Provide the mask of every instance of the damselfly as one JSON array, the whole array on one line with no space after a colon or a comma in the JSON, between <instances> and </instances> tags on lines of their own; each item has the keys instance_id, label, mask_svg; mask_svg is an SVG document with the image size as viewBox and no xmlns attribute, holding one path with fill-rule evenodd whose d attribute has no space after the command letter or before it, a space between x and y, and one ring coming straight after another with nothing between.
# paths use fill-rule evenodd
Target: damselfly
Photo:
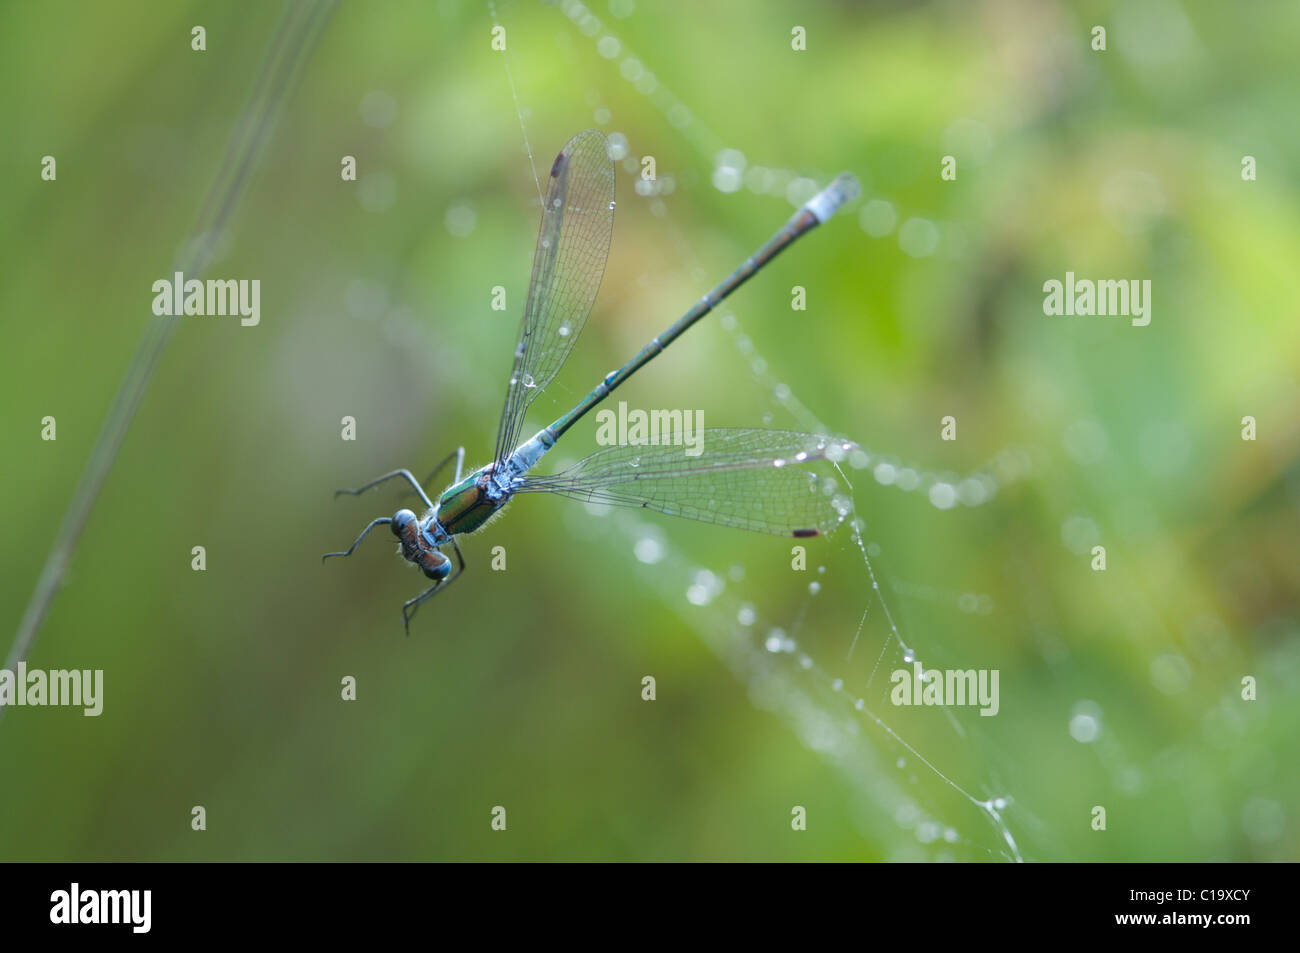
<instances>
[{"instance_id":1,"label":"damselfly","mask_svg":"<svg viewBox=\"0 0 1300 953\"><path fill-rule=\"evenodd\" d=\"M855 445L828 436L761 429L716 429L703 431L703 451L694 457L672 444L604 447L557 475L533 476L529 472L574 424L796 239L827 219L859 190L856 178L845 172L800 208L784 227L736 270L627 363L609 374L574 408L518 446L527 409L559 371L573 347L593 305L606 265L612 235L615 185L614 168L602 133L589 129L570 139L550 170L531 278L492 462L463 477L464 446L449 454L422 484L406 469L395 470L358 488L336 492L357 495L395 478L406 480L427 508L422 517L405 508L370 523L347 551L323 556L350 556L373 527L390 523L404 559L419 567L433 584L402 606L406 628L418 607L461 575L466 567L456 538L482 529L519 493L546 492L578 500L635 507L770 534L804 538L831 532L852 509L846 497L803 465L820 460L841 460ZM449 487L433 502L424 489L454 460L456 473ZM449 545L457 567L441 549Z\"/></svg>"}]
</instances>

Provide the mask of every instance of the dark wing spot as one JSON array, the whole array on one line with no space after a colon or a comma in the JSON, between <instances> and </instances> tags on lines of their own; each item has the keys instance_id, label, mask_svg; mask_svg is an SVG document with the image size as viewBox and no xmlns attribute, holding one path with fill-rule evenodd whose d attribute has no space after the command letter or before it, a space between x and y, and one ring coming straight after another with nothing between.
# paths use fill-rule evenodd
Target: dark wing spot
<instances>
[{"instance_id":1,"label":"dark wing spot","mask_svg":"<svg viewBox=\"0 0 1300 953\"><path fill-rule=\"evenodd\" d=\"M553 164L550 175L553 178L557 178L559 174L568 158L562 151L556 158Z\"/></svg>"},{"instance_id":2,"label":"dark wing spot","mask_svg":"<svg viewBox=\"0 0 1300 953\"><path fill-rule=\"evenodd\" d=\"M820 531L814 528L812 529L795 529L792 534L794 538L803 538L814 537L820 535Z\"/></svg>"}]
</instances>

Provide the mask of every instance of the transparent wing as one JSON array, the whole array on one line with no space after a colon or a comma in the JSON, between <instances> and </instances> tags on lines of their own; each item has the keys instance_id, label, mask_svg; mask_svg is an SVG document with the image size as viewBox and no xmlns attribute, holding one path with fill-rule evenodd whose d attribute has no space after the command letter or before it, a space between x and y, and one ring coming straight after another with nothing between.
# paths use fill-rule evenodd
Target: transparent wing
<instances>
[{"instance_id":1,"label":"transparent wing","mask_svg":"<svg viewBox=\"0 0 1300 953\"><path fill-rule=\"evenodd\" d=\"M838 526L853 508L845 485L831 473L819 473L807 467L819 460L838 461L857 446L828 436L758 429L710 429L702 431L702 453L687 457L685 446L619 446L602 449L557 475L526 477L518 492L549 492L577 500L646 508L672 515L769 534L803 537L829 533Z\"/></svg>"},{"instance_id":2,"label":"transparent wing","mask_svg":"<svg viewBox=\"0 0 1300 953\"><path fill-rule=\"evenodd\" d=\"M589 315L603 275L612 237L615 178L604 134L590 129L572 138L557 157L550 171L530 283L493 457L498 462L516 447L527 408L564 364Z\"/></svg>"}]
</instances>

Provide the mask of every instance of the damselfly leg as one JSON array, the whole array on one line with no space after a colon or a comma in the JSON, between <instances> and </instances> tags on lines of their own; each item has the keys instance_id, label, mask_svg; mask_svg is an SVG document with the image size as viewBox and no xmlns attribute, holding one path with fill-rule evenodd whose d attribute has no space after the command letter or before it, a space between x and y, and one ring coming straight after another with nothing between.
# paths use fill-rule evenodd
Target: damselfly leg
<instances>
[{"instance_id":1,"label":"damselfly leg","mask_svg":"<svg viewBox=\"0 0 1300 953\"><path fill-rule=\"evenodd\" d=\"M450 542L454 550L458 565L455 571L449 577L437 581L428 589L416 597L406 602L402 611L406 633L409 637L409 624L419 606L460 577L465 568L465 563L458 545L453 537Z\"/></svg>"},{"instance_id":2,"label":"damselfly leg","mask_svg":"<svg viewBox=\"0 0 1300 953\"><path fill-rule=\"evenodd\" d=\"M465 450L463 446L453 451L439 463L424 481L418 483L409 469L401 469L390 472L358 488L352 489L344 488L336 491L335 496L342 494L359 495L391 479L404 478L420 497L428 508L434 507L424 490L452 460L456 461L455 475L452 483L459 483L462 476Z\"/></svg>"},{"instance_id":3,"label":"damselfly leg","mask_svg":"<svg viewBox=\"0 0 1300 953\"><path fill-rule=\"evenodd\" d=\"M452 481L453 485L460 483L462 477L465 449L462 445L440 462L423 482L423 486L428 487L443 468L455 457L456 463L455 473Z\"/></svg>"},{"instance_id":4,"label":"damselfly leg","mask_svg":"<svg viewBox=\"0 0 1300 953\"><path fill-rule=\"evenodd\" d=\"M433 509L433 503L429 500L422 487L408 469L399 469L384 475L358 488L352 489L347 488L336 490L335 496L342 494L359 495L391 479L402 477L408 482L428 508Z\"/></svg>"},{"instance_id":5,"label":"damselfly leg","mask_svg":"<svg viewBox=\"0 0 1300 953\"><path fill-rule=\"evenodd\" d=\"M366 527L347 551L329 553L322 555L322 562L326 559L331 557L338 556L346 557L351 555L357 548L365 537L375 526L380 525L391 524L394 520L389 517L375 519Z\"/></svg>"}]
</instances>

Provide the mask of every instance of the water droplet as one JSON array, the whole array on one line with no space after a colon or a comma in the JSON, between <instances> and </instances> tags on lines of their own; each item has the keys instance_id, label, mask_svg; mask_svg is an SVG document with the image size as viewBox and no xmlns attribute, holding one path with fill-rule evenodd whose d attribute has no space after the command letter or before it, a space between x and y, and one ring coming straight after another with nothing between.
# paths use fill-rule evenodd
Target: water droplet
<instances>
[{"instance_id":1,"label":"water droplet","mask_svg":"<svg viewBox=\"0 0 1300 953\"><path fill-rule=\"evenodd\" d=\"M843 686L843 680L838 678L832 682L831 687L832 691L838 692L842 690Z\"/></svg>"},{"instance_id":2,"label":"water droplet","mask_svg":"<svg viewBox=\"0 0 1300 953\"><path fill-rule=\"evenodd\" d=\"M932 221L920 218L910 218L900 227L898 235L899 247L908 255L915 258L927 257L933 255L938 246L940 238L939 230Z\"/></svg>"},{"instance_id":3,"label":"water droplet","mask_svg":"<svg viewBox=\"0 0 1300 953\"><path fill-rule=\"evenodd\" d=\"M647 536L638 540L634 547L634 554L638 561L647 564L654 564L660 562L664 557L664 547L658 539Z\"/></svg>"},{"instance_id":4,"label":"water droplet","mask_svg":"<svg viewBox=\"0 0 1300 953\"><path fill-rule=\"evenodd\" d=\"M1069 732L1072 738L1080 743L1086 744L1094 742L1101 735L1101 709L1096 703L1085 700L1079 702L1074 706L1069 724Z\"/></svg>"},{"instance_id":5,"label":"water droplet","mask_svg":"<svg viewBox=\"0 0 1300 953\"><path fill-rule=\"evenodd\" d=\"M711 603L721 592L723 588L722 580L707 570L700 570L695 575L694 580L687 590L687 599L692 605L702 606Z\"/></svg>"},{"instance_id":6,"label":"water droplet","mask_svg":"<svg viewBox=\"0 0 1300 953\"><path fill-rule=\"evenodd\" d=\"M910 664L916 660L916 656L912 649L905 647L904 646L902 658L905 663Z\"/></svg>"},{"instance_id":7,"label":"water droplet","mask_svg":"<svg viewBox=\"0 0 1300 953\"><path fill-rule=\"evenodd\" d=\"M465 237L473 232L477 223L477 213L473 207L466 203L460 202L451 206L444 215L444 224L450 234L456 237Z\"/></svg>"},{"instance_id":8,"label":"water droplet","mask_svg":"<svg viewBox=\"0 0 1300 953\"><path fill-rule=\"evenodd\" d=\"M810 594L815 595L819 593L821 588L821 583L814 581L809 583L808 587Z\"/></svg>"},{"instance_id":9,"label":"water droplet","mask_svg":"<svg viewBox=\"0 0 1300 953\"><path fill-rule=\"evenodd\" d=\"M780 468L785 466L786 461L782 459L777 459L773 461L773 467Z\"/></svg>"},{"instance_id":10,"label":"water droplet","mask_svg":"<svg viewBox=\"0 0 1300 953\"><path fill-rule=\"evenodd\" d=\"M944 482L937 482L930 487L929 494L929 499L932 505L942 510L950 509L957 503L957 495L956 490L951 484Z\"/></svg>"},{"instance_id":11,"label":"water droplet","mask_svg":"<svg viewBox=\"0 0 1300 953\"><path fill-rule=\"evenodd\" d=\"M752 604L747 603L740 605L737 615L737 621L742 625L747 627L753 625L757 617L757 613L755 608ZM768 644L768 651L776 652L780 650L780 642L778 638L775 648Z\"/></svg>"},{"instance_id":12,"label":"water droplet","mask_svg":"<svg viewBox=\"0 0 1300 953\"><path fill-rule=\"evenodd\" d=\"M628 158L629 146L626 135L621 132L612 132L607 138L607 154L610 160L614 162ZM633 59L629 59L620 64L621 71L626 79L636 79L635 75L629 75L634 69L638 75L641 68L639 63Z\"/></svg>"},{"instance_id":13,"label":"water droplet","mask_svg":"<svg viewBox=\"0 0 1300 953\"><path fill-rule=\"evenodd\" d=\"M610 201L608 207L610 210L614 210L616 206L616 202L614 201Z\"/></svg>"},{"instance_id":14,"label":"water droplet","mask_svg":"<svg viewBox=\"0 0 1300 953\"><path fill-rule=\"evenodd\" d=\"M556 330L560 337L568 337L571 333L571 328L567 325L562 325Z\"/></svg>"},{"instance_id":15,"label":"water droplet","mask_svg":"<svg viewBox=\"0 0 1300 953\"><path fill-rule=\"evenodd\" d=\"M524 374L522 381L523 385L527 388L532 388L536 387L535 379L529 374Z\"/></svg>"},{"instance_id":16,"label":"water droplet","mask_svg":"<svg viewBox=\"0 0 1300 953\"><path fill-rule=\"evenodd\" d=\"M873 199L864 204L859 213L860 226L864 232L873 237L878 238L888 235L894 228L897 221L897 214L892 203L879 199Z\"/></svg>"},{"instance_id":17,"label":"water droplet","mask_svg":"<svg viewBox=\"0 0 1300 953\"><path fill-rule=\"evenodd\" d=\"M605 35L597 43L597 52L603 58L608 59L612 59L618 56L621 50L621 43L617 38L611 35Z\"/></svg>"}]
</instances>

